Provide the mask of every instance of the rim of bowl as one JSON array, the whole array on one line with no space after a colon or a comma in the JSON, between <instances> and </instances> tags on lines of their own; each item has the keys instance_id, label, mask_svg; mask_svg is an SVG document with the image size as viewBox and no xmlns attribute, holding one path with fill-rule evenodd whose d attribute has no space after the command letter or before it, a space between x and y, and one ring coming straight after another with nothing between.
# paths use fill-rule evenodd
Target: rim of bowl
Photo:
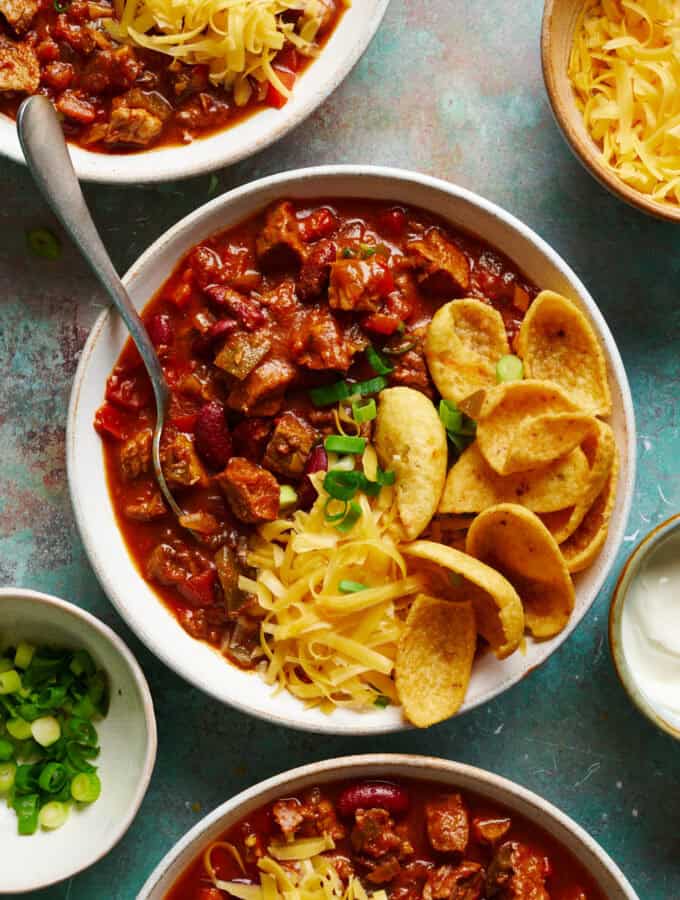
<instances>
[{"instance_id":1,"label":"rim of bowl","mask_svg":"<svg viewBox=\"0 0 680 900\"><path fill-rule=\"evenodd\" d=\"M586 830L560 809L534 792L507 778L484 769L455 761L416 754L373 753L338 757L293 768L262 781L238 793L205 816L182 836L165 855L150 874L137 896L138 900L146 900L172 864L179 860L192 843L227 814L273 790L282 789L291 782L313 777L329 775L333 778L351 777L351 770L357 768L381 767L394 770L401 766L412 770L404 777L437 781L438 776L451 775L465 782L472 782L472 786L463 789L484 793L484 788L495 788L530 808L530 815L523 809L515 810L549 833L549 825L556 824L568 832L592 860L601 865L629 900L638 900L638 896L624 874L614 861ZM533 813L544 815L551 821L547 824L536 822ZM588 864L579 860L589 873ZM506 798L498 802L511 805ZM185 868L192 862L187 858ZM373 777L367 774L357 777Z\"/></svg>"},{"instance_id":2,"label":"rim of bowl","mask_svg":"<svg viewBox=\"0 0 680 900\"><path fill-rule=\"evenodd\" d=\"M618 679L634 706L650 721L661 730L680 742L680 730L669 723L644 696L625 657L622 634L622 621L623 609L629 593L630 585L642 562L658 542L674 527L680 527L680 512L660 523L645 536L627 558L615 585L610 606L608 629L610 651Z\"/></svg>"},{"instance_id":3,"label":"rim of bowl","mask_svg":"<svg viewBox=\"0 0 680 900\"><path fill-rule=\"evenodd\" d=\"M567 75L556 58L554 35L554 17L556 8L565 4L565 0L545 0L541 31L541 57L543 77L552 112L567 144L586 170L606 189L617 198L644 213L667 222L680 223L680 206L674 207L665 205L653 200L628 185L608 170L599 157L597 149L589 134L579 127L582 123L575 104L567 106L561 102L558 85L566 81ZM570 25L572 35L576 23L575 19Z\"/></svg>"},{"instance_id":4,"label":"rim of bowl","mask_svg":"<svg viewBox=\"0 0 680 900\"><path fill-rule=\"evenodd\" d=\"M178 181L206 174L242 161L269 147L299 125L324 103L343 81L362 56L376 33L386 13L390 0L376 0L375 10L358 34L347 34L350 45L340 58L336 67L318 87L311 87L308 97L290 112L278 109L279 119L264 135L254 137L244 144L228 139L241 127L240 123L202 138L197 138L192 144L160 149L176 151L168 163L156 166L137 165L138 158L158 158L153 149L131 154L103 154L78 149L79 153L71 154L78 179L90 183L147 185L164 182ZM26 165L15 130L8 131L5 141L0 136L0 154L20 164ZM225 138L218 143L208 159L192 162L191 147L216 139ZM0 123L14 124L7 116L0 116ZM247 119L245 123L268 110L259 110ZM338 31L348 26L340 20ZM304 75L314 73L313 64Z\"/></svg>"},{"instance_id":5,"label":"rim of bowl","mask_svg":"<svg viewBox=\"0 0 680 900\"><path fill-rule=\"evenodd\" d=\"M626 457L629 474L627 485L622 483L623 503L619 523L616 546L620 546L630 511L636 471L636 428L634 408L629 384L618 348L601 311L581 280L556 251L527 225L503 208L472 191L447 181L413 171L392 167L345 164L296 169L255 180L216 197L180 220L152 243L130 267L122 278L128 286L163 247L183 232L195 232L197 240L206 235L200 231L200 222L221 206L227 207L249 194L280 186L283 192L288 184L350 176L357 179L357 196L361 196L361 181L374 178L416 184L464 201L501 221L531 243L537 253L542 255L569 280L584 304L610 359L613 380L620 392L625 430ZM86 526L78 500L77 481L71 474L77 469L76 433L75 424L81 389L90 355L112 309L108 306L98 316L83 347L72 385L67 418L66 456L69 491L79 533L89 561L103 589L123 619L152 653L187 682L218 701L264 721L312 733L372 735L410 730L412 726L406 721L384 725L363 723L360 717L350 726L335 726L331 715L323 723L306 721L301 715L295 717L253 708L235 696L227 700L211 685L200 683L194 678L191 666L173 654L149 634L140 630L134 618L119 600L115 581L102 563L94 536ZM493 691L482 696L457 714L468 712L500 695L548 660L575 629L594 603L615 561L615 550L593 588L593 598L588 606L574 612L566 628L554 639L555 643L548 655L531 668L509 676Z\"/></svg>"},{"instance_id":6,"label":"rim of bowl","mask_svg":"<svg viewBox=\"0 0 680 900\"><path fill-rule=\"evenodd\" d=\"M4 596L34 601L40 604L57 608L72 618L86 623L112 646L125 662L132 676L141 698L147 733L147 745L143 769L130 807L118 826L112 830L107 842L91 861L74 869L69 875L56 881L48 880L14 892L19 894L41 889L63 881L78 874L94 865L107 855L122 838L133 823L148 789L155 765L157 750L157 728L152 696L145 676L139 664L126 644L111 628L89 612L74 604L53 595L26 588L0 587L0 604ZM0 894L4 893L0 888Z\"/></svg>"}]
</instances>

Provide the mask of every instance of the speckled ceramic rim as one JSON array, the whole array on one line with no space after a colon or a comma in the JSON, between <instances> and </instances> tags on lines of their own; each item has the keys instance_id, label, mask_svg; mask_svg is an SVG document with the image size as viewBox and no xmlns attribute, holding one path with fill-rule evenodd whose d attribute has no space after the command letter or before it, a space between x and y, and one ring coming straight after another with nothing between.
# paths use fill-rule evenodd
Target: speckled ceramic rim
<instances>
[{"instance_id":1,"label":"speckled ceramic rim","mask_svg":"<svg viewBox=\"0 0 680 900\"><path fill-rule=\"evenodd\" d=\"M94 631L110 645L124 662L132 677L139 694L144 714L147 738L146 754L138 785L126 815L111 832L108 841L87 864L77 867L68 875L58 879L32 884L23 891L12 890L14 894L42 889L77 874L93 865L109 853L124 835L134 820L147 791L155 765L157 749L157 729L152 696L144 674L129 648L115 632L93 615L79 607L55 596L32 590L21 588L5 587L0 589L0 604L3 597L24 599L47 606L55 607L74 619L79 620ZM0 884L0 896L4 893Z\"/></svg>"},{"instance_id":2,"label":"speckled ceramic rim","mask_svg":"<svg viewBox=\"0 0 680 900\"><path fill-rule=\"evenodd\" d=\"M199 853L202 847L227 827L255 809L286 793L294 793L305 787L338 779L376 777L409 777L414 779L440 781L465 791L469 790L502 804L548 831L581 862L610 900L637 900L637 895L621 871L593 838L564 813L536 794L498 775L460 763L432 757L396 754L368 754L337 758L293 769L266 780L240 793L217 808L198 823L177 842L152 873L137 896L137 900L159 900Z\"/></svg>"},{"instance_id":3,"label":"speckled ceramic rim","mask_svg":"<svg viewBox=\"0 0 680 900\"><path fill-rule=\"evenodd\" d=\"M660 524L645 536L629 556L621 572L614 590L609 613L609 636L610 650L617 675L623 687L638 710L660 729L680 741L680 731L663 718L647 700L639 688L632 671L625 658L622 635L622 614L631 583L637 574L642 563L647 556L670 531L680 527L680 513Z\"/></svg>"},{"instance_id":4,"label":"speckled ceramic rim","mask_svg":"<svg viewBox=\"0 0 680 900\"><path fill-rule=\"evenodd\" d=\"M560 94L560 86L568 77L561 60L556 59L555 20L557 8L565 4L565 0L546 0L544 10L541 35L541 52L543 77L554 118L574 156L582 165L609 193L647 215L669 222L680 222L680 208L662 204L653 200L628 185L612 173L601 161L598 149L584 126L581 116L570 94L566 104ZM577 19L574 14L570 28L570 42ZM575 0L570 0L571 5L577 10Z\"/></svg>"},{"instance_id":5,"label":"speckled ceramic rim","mask_svg":"<svg viewBox=\"0 0 680 900\"><path fill-rule=\"evenodd\" d=\"M556 252L526 225L498 206L474 193L445 181L410 171L384 167L339 165L294 170L255 181L217 197L177 223L148 248L126 273L124 280L129 288L168 244L190 235L194 244L216 229L206 230L205 220L250 196L295 195L296 189L318 181L318 196L333 196L333 181L349 178L357 182L353 196L379 196L374 182L389 184L395 194L413 184L453 200L460 200L485 216L495 220L530 244L538 257L542 256L558 271L585 306L608 355L613 383L620 396L628 474L620 483L621 506L611 524L607 547L603 553L604 563L589 591L589 601L574 611L566 628L550 642L550 649L532 664L517 672L510 672L473 701L467 700L459 715L487 702L511 687L546 660L569 636L594 602L615 560L629 515L636 469L636 435L634 411L630 389L618 348L599 309L581 281ZM304 716L302 706L299 714L282 714L275 711L254 708L233 691L227 699L216 685L198 679L190 661L172 653L143 622L143 617L131 610L117 588L115 573L107 565L97 539L93 520L89 521L80 501L79 490L85 490L85 484L79 486L76 434L79 399L90 357L111 313L107 308L97 319L83 349L73 385L69 406L66 445L68 481L77 524L88 557L106 593L128 624L155 655L182 677L206 693L244 712L270 722L311 732L350 735L390 733L411 728L405 721L370 721L358 714L350 721L339 724L331 714L312 722Z\"/></svg>"},{"instance_id":6,"label":"speckled ceramic rim","mask_svg":"<svg viewBox=\"0 0 680 900\"><path fill-rule=\"evenodd\" d=\"M281 110L261 110L243 122L216 134L194 140L190 145L158 148L131 154L110 154L89 152L78 147L71 147L71 155L78 178L88 182L115 184L147 184L180 180L205 174L234 164L263 150L295 128L317 109L342 82L361 57L378 29L388 7L389 0L374 0L374 9L366 15L360 8L355 14L346 13L330 38L328 46L324 50L336 55L336 64L325 71L329 57L323 54L302 74L296 86L297 92ZM25 163L13 123L0 114L0 154L21 164ZM324 59L323 67L318 64Z\"/></svg>"}]
</instances>

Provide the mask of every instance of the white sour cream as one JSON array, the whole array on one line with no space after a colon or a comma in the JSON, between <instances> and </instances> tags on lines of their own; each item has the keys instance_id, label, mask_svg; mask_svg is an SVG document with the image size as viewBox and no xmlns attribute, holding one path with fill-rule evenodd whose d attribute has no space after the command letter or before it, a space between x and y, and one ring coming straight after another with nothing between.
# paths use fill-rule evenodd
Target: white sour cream
<instances>
[{"instance_id":1,"label":"white sour cream","mask_svg":"<svg viewBox=\"0 0 680 900\"><path fill-rule=\"evenodd\" d=\"M670 713L672 718L680 717L680 528L675 528L654 544L641 563L629 586L622 613L622 637L625 659L636 682L650 704L662 715Z\"/></svg>"}]
</instances>

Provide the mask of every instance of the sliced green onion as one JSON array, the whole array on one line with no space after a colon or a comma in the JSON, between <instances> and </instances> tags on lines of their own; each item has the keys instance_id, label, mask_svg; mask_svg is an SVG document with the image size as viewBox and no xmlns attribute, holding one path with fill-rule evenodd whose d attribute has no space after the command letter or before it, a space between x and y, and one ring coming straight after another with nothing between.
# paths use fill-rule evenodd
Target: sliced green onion
<instances>
[{"instance_id":1,"label":"sliced green onion","mask_svg":"<svg viewBox=\"0 0 680 900\"><path fill-rule=\"evenodd\" d=\"M374 701L374 706L381 708L385 708L390 705L390 698L384 695L379 695Z\"/></svg>"},{"instance_id":2,"label":"sliced green onion","mask_svg":"<svg viewBox=\"0 0 680 900\"><path fill-rule=\"evenodd\" d=\"M345 471L331 470L325 475L323 483L324 490L334 499L347 501L352 499L358 490L362 477L362 473L355 471Z\"/></svg>"},{"instance_id":3,"label":"sliced green onion","mask_svg":"<svg viewBox=\"0 0 680 900\"><path fill-rule=\"evenodd\" d=\"M459 410L455 404L442 398L439 405L439 417L446 430L455 433L459 432L463 423L463 413Z\"/></svg>"},{"instance_id":4,"label":"sliced green onion","mask_svg":"<svg viewBox=\"0 0 680 900\"><path fill-rule=\"evenodd\" d=\"M333 384L310 389L309 394L315 406L327 406L350 397L350 389L348 383L344 381L340 381Z\"/></svg>"},{"instance_id":5,"label":"sliced green onion","mask_svg":"<svg viewBox=\"0 0 680 900\"><path fill-rule=\"evenodd\" d=\"M344 454L360 454L364 452L367 442L365 438L359 437L340 435L332 435L325 438L324 445L326 451Z\"/></svg>"},{"instance_id":6,"label":"sliced green onion","mask_svg":"<svg viewBox=\"0 0 680 900\"><path fill-rule=\"evenodd\" d=\"M0 659L0 673L6 672L14 668L14 664L13 660L4 657Z\"/></svg>"},{"instance_id":7,"label":"sliced green onion","mask_svg":"<svg viewBox=\"0 0 680 900\"><path fill-rule=\"evenodd\" d=\"M39 257L54 260L60 256L61 252L61 245L57 236L49 230L45 228L38 228L27 231L26 236L28 248L35 255Z\"/></svg>"},{"instance_id":8,"label":"sliced green onion","mask_svg":"<svg viewBox=\"0 0 680 900\"><path fill-rule=\"evenodd\" d=\"M342 533L346 533L350 531L363 514L360 505L355 501L351 501L347 512L343 520L334 527Z\"/></svg>"},{"instance_id":9,"label":"sliced green onion","mask_svg":"<svg viewBox=\"0 0 680 900\"><path fill-rule=\"evenodd\" d=\"M333 523L338 522L342 520L346 514L348 506L348 501L344 501L338 500L330 496L326 501L324 508L324 517L326 522ZM331 506L334 504L342 504L340 512L332 513Z\"/></svg>"},{"instance_id":10,"label":"sliced green onion","mask_svg":"<svg viewBox=\"0 0 680 900\"><path fill-rule=\"evenodd\" d=\"M31 724L31 733L34 740L43 747L47 747L56 742L61 735L61 728L58 720L52 716L45 716L35 720Z\"/></svg>"},{"instance_id":11,"label":"sliced green onion","mask_svg":"<svg viewBox=\"0 0 680 900\"><path fill-rule=\"evenodd\" d=\"M0 762L7 762L12 760L14 756L14 748L13 744L5 739L0 738Z\"/></svg>"},{"instance_id":12,"label":"sliced green onion","mask_svg":"<svg viewBox=\"0 0 680 900\"><path fill-rule=\"evenodd\" d=\"M16 693L21 690L22 684L21 678L16 669L12 669L5 672L0 673L0 694L4 695L9 694Z\"/></svg>"},{"instance_id":13,"label":"sliced green onion","mask_svg":"<svg viewBox=\"0 0 680 900\"><path fill-rule=\"evenodd\" d=\"M387 362L377 350L369 344L365 351L367 359L369 363L377 375L385 375L390 373L394 370L394 366Z\"/></svg>"},{"instance_id":14,"label":"sliced green onion","mask_svg":"<svg viewBox=\"0 0 680 900\"><path fill-rule=\"evenodd\" d=\"M101 792L101 783L99 777L93 772L84 772L77 775L71 782L71 794L74 800L83 803L91 803L98 799Z\"/></svg>"},{"instance_id":15,"label":"sliced green onion","mask_svg":"<svg viewBox=\"0 0 680 900\"><path fill-rule=\"evenodd\" d=\"M20 669L26 669L30 664L36 649L33 645L23 641L19 643L16 651L14 661L16 667Z\"/></svg>"},{"instance_id":16,"label":"sliced green onion","mask_svg":"<svg viewBox=\"0 0 680 900\"><path fill-rule=\"evenodd\" d=\"M344 247L341 254L342 258L346 259L350 258L354 258L355 254L353 250L349 247Z\"/></svg>"},{"instance_id":17,"label":"sliced green onion","mask_svg":"<svg viewBox=\"0 0 680 900\"><path fill-rule=\"evenodd\" d=\"M75 770L79 772L94 772L95 767L88 763L87 759L96 757L99 753L99 747L92 747L73 741L69 741L66 746L66 753L68 761Z\"/></svg>"},{"instance_id":18,"label":"sliced green onion","mask_svg":"<svg viewBox=\"0 0 680 900\"><path fill-rule=\"evenodd\" d=\"M378 466L376 474L376 482L382 486L390 486L394 484L396 479L396 473L392 470L383 470Z\"/></svg>"},{"instance_id":19,"label":"sliced green onion","mask_svg":"<svg viewBox=\"0 0 680 900\"><path fill-rule=\"evenodd\" d=\"M68 740L74 740L87 746L97 746L98 742L96 730L92 724L87 720L72 716L65 722L63 731L64 737Z\"/></svg>"},{"instance_id":20,"label":"sliced green onion","mask_svg":"<svg viewBox=\"0 0 680 900\"><path fill-rule=\"evenodd\" d=\"M14 718L6 721L6 728L11 737L17 740L23 741L31 737L31 724L22 718Z\"/></svg>"},{"instance_id":21,"label":"sliced green onion","mask_svg":"<svg viewBox=\"0 0 680 900\"><path fill-rule=\"evenodd\" d=\"M378 247L377 245L364 243L359 243L359 248L363 259L369 258L377 253Z\"/></svg>"},{"instance_id":22,"label":"sliced green onion","mask_svg":"<svg viewBox=\"0 0 680 900\"><path fill-rule=\"evenodd\" d=\"M343 579L337 584L341 593L353 593L366 590L366 585L362 583L347 579Z\"/></svg>"},{"instance_id":23,"label":"sliced green onion","mask_svg":"<svg viewBox=\"0 0 680 900\"><path fill-rule=\"evenodd\" d=\"M13 762L0 763L0 794L4 794L10 791L14 787L17 765Z\"/></svg>"},{"instance_id":24,"label":"sliced green onion","mask_svg":"<svg viewBox=\"0 0 680 900\"><path fill-rule=\"evenodd\" d=\"M357 394L364 395L378 393L387 387L388 383L387 379L381 375L368 380L349 385L350 396Z\"/></svg>"},{"instance_id":25,"label":"sliced green onion","mask_svg":"<svg viewBox=\"0 0 680 900\"><path fill-rule=\"evenodd\" d=\"M48 830L55 830L61 827L65 822L69 813L69 807L66 803L57 801L51 801L44 805L39 813L39 823L42 828Z\"/></svg>"},{"instance_id":26,"label":"sliced green onion","mask_svg":"<svg viewBox=\"0 0 680 900\"><path fill-rule=\"evenodd\" d=\"M39 796L36 792L28 795L15 797L13 803L14 808L17 815L18 823L18 833L22 835L28 835L32 834L36 831L38 823L39 803Z\"/></svg>"},{"instance_id":27,"label":"sliced green onion","mask_svg":"<svg viewBox=\"0 0 680 900\"><path fill-rule=\"evenodd\" d=\"M60 763L54 762L49 762L42 770L38 778L38 786L47 793L53 794L59 792L64 786L68 778L68 773L66 767Z\"/></svg>"},{"instance_id":28,"label":"sliced green onion","mask_svg":"<svg viewBox=\"0 0 680 900\"><path fill-rule=\"evenodd\" d=\"M86 719L90 719L97 713L97 709L93 700L88 693L79 699L72 707L72 713L80 718Z\"/></svg>"},{"instance_id":29,"label":"sliced green onion","mask_svg":"<svg viewBox=\"0 0 680 900\"><path fill-rule=\"evenodd\" d=\"M38 692L33 695L34 705L38 710L48 710L61 708L66 698L67 690L65 686L53 685L49 686Z\"/></svg>"},{"instance_id":30,"label":"sliced green onion","mask_svg":"<svg viewBox=\"0 0 680 900\"><path fill-rule=\"evenodd\" d=\"M498 383L522 380L524 376L524 372L522 360L518 357L511 354L503 356L498 362L496 368L496 378Z\"/></svg>"},{"instance_id":31,"label":"sliced green onion","mask_svg":"<svg viewBox=\"0 0 680 900\"><path fill-rule=\"evenodd\" d=\"M71 672L76 676L85 675L93 675L97 669L89 653L84 650L78 650L74 655L69 667Z\"/></svg>"},{"instance_id":32,"label":"sliced green onion","mask_svg":"<svg viewBox=\"0 0 680 900\"><path fill-rule=\"evenodd\" d=\"M361 405L354 403L352 405L352 412L354 420L357 424L361 424L365 422L374 420L377 415L377 409L375 401L372 397L365 404Z\"/></svg>"},{"instance_id":33,"label":"sliced green onion","mask_svg":"<svg viewBox=\"0 0 680 900\"><path fill-rule=\"evenodd\" d=\"M280 496L279 500L281 508L286 508L295 505L298 500L298 494L292 486L288 485L282 485L280 488Z\"/></svg>"},{"instance_id":34,"label":"sliced green onion","mask_svg":"<svg viewBox=\"0 0 680 900\"><path fill-rule=\"evenodd\" d=\"M353 471L355 468L355 457L350 455L337 456L333 453L334 459L329 458L328 465L328 470L343 471Z\"/></svg>"},{"instance_id":35,"label":"sliced green onion","mask_svg":"<svg viewBox=\"0 0 680 900\"><path fill-rule=\"evenodd\" d=\"M15 793L21 795L32 794L38 789L37 778L41 768L40 764L23 764L16 767L15 778Z\"/></svg>"}]
</instances>

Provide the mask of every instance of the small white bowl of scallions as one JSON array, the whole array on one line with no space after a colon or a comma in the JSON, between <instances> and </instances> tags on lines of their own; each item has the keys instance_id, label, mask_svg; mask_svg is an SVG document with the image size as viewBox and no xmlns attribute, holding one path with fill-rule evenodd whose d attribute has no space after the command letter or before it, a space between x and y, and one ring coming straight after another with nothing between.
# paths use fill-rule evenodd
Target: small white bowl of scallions
<instances>
[{"instance_id":1,"label":"small white bowl of scallions","mask_svg":"<svg viewBox=\"0 0 680 900\"><path fill-rule=\"evenodd\" d=\"M145 678L128 648L110 629L82 609L57 598L23 589L0 588L0 844L4 850L0 894L36 890L71 876L97 861L113 847L131 824L146 791L154 765L156 750L156 728L151 697Z\"/></svg>"}]
</instances>

